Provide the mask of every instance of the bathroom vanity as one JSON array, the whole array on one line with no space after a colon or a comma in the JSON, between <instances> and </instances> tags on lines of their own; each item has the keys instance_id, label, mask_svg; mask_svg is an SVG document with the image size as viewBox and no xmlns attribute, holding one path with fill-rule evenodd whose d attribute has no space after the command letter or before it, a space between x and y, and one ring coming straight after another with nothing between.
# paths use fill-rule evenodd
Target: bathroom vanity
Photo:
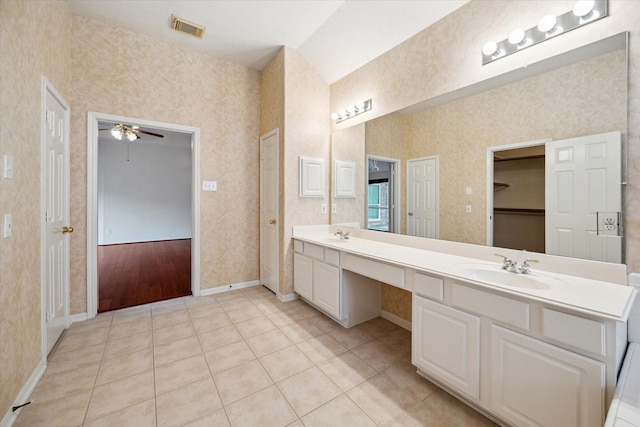
<instances>
[{"instance_id":1,"label":"bathroom vanity","mask_svg":"<svg viewBox=\"0 0 640 427\"><path fill-rule=\"evenodd\" d=\"M347 328L380 315L380 282L412 292L412 362L420 374L437 383L469 404L499 421L513 425L601 426L612 398L627 345L627 321L636 290L626 284L626 266L499 249L501 254L521 263L528 257L535 256L537 262L529 275L504 271L492 248L362 230L352 230L349 240L335 235L336 226L294 227L294 290L304 299Z\"/></svg>"}]
</instances>

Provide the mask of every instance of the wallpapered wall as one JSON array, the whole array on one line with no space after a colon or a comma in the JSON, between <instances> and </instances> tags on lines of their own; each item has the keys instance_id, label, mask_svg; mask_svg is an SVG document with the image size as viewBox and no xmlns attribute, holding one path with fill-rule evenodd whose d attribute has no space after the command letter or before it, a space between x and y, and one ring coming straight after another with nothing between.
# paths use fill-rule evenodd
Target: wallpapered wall
<instances>
[{"instance_id":1,"label":"wallpapered wall","mask_svg":"<svg viewBox=\"0 0 640 427\"><path fill-rule=\"evenodd\" d=\"M13 237L0 239L0 419L5 414L41 359L41 257L40 197L41 135L40 119L42 106L41 89L41 75L46 76L53 86L69 101L70 83L70 47L71 27L70 14L66 2L52 1L22 1L2 0L0 7L0 153L13 155L14 173L12 180L0 179L0 212L13 214Z\"/></svg>"},{"instance_id":2,"label":"wallpapered wall","mask_svg":"<svg viewBox=\"0 0 640 427\"><path fill-rule=\"evenodd\" d=\"M494 62L486 66L481 66L480 51L486 40L502 40L517 25L527 28L536 25L541 16L547 14L559 15L572 9L574 1L472 1L418 34L330 86L332 111L355 100L373 98L375 109L340 125L335 125L333 129L342 129L485 80L625 31L630 33L628 101L628 177L626 212L626 244L627 262L630 271L640 273L640 84L640 31L636 23L640 21L640 2L613 0L609 2L609 16L591 24Z\"/></svg>"},{"instance_id":3,"label":"wallpapered wall","mask_svg":"<svg viewBox=\"0 0 640 427\"><path fill-rule=\"evenodd\" d=\"M218 191L201 193L201 290L259 278L259 243L257 238L259 214L259 154L260 82L259 73L206 55L188 51L139 35L74 15L72 47L72 127L83 130L74 134L71 141L71 222L75 229L71 246L71 313L83 312L86 308L86 144L87 112L92 111L196 127L201 131L200 156L201 179L218 181Z\"/></svg>"},{"instance_id":4,"label":"wallpapered wall","mask_svg":"<svg viewBox=\"0 0 640 427\"><path fill-rule=\"evenodd\" d=\"M411 115L392 114L367 123L367 153L399 158L403 166L411 158L439 155L440 173L439 203L440 239L478 244L486 244L486 148L493 146L551 138L555 140L619 130L623 132L623 140L627 126L626 87L626 51L620 50L515 83ZM410 294L386 292L386 309L410 321L410 311L394 312L394 308L410 308ZM402 172L402 198L400 218L406 231L406 172ZM465 204L472 204L472 213L465 213ZM472 196L465 195L466 186L472 187Z\"/></svg>"}]
</instances>

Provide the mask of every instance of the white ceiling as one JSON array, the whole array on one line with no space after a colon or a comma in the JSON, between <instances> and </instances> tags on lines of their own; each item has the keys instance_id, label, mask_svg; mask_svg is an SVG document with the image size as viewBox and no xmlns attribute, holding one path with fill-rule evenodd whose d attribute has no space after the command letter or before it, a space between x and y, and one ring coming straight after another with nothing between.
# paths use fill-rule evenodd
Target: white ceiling
<instances>
[{"instance_id":1,"label":"white ceiling","mask_svg":"<svg viewBox=\"0 0 640 427\"><path fill-rule=\"evenodd\" d=\"M462 6L470 0L224 0L69 0L72 13L136 32L152 38L204 53L260 71L283 45L299 51L328 83L333 83ZM172 14L207 27L202 40L174 31L170 27Z\"/></svg>"}]
</instances>

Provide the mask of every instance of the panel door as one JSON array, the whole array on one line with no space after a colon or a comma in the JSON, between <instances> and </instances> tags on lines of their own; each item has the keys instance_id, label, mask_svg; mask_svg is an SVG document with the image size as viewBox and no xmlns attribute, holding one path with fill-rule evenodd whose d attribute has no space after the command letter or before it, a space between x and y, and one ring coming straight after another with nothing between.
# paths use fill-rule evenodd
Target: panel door
<instances>
[{"instance_id":1,"label":"panel door","mask_svg":"<svg viewBox=\"0 0 640 427\"><path fill-rule=\"evenodd\" d=\"M479 318L418 296L414 294L413 299L412 363L427 373L437 378L462 393L475 400L479 400L480 362L479 354L480 348L480 322Z\"/></svg>"},{"instance_id":2,"label":"panel door","mask_svg":"<svg viewBox=\"0 0 640 427\"><path fill-rule=\"evenodd\" d=\"M615 235L598 235L597 212L621 212L621 140L620 131L551 142L546 144L545 149L546 169L545 167L546 253L594 260L620 263L622 256L622 237Z\"/></svg>"},{"instance_id":3,"label":"panel door","mask_svg":"<svg viewBox=\"0 0 640 427\"><path fill-rule=\"evenodd\" d=\"M587 426L601 426L603 422L605 387L605 368L604 364L492 324L491 339L491 408L497 414L515 425L522 426L556 426L560 427Z\"/></svg>"},{"instance_id":4,"label":"panel door","mask_svg":"<svg viewBox=\"0 0 640 427\"><path fill-rule=\"evenodd\" d=\"M438 238L438 159L435 157L423 159L414 159L407 162L408 167L407 188L407 231L409 235L432 238Z\"/></svg>"},{"instance_id":5,"label":"panel door","mask_svg":"<svg viewBox=\"0 0 640 427\"><path fill-rule=\"evenodd\" d=\"M261 242L260 277L261 283L275 293L279 293L279 252L278 205L279 201L278 180L279 173L278 164L278 149L279 133L277 129L261 137L261 181L260 185L261 193L260 207L261 211Z\"/></svg>"},{"instance_id":6,"label":"panel door","mask_svg":"<svg viewBox=\"0 0 640 427\"><path fill-rule=\"evenodd\" d=\"M332 266L316 260L314 260L313 271L313 302L319 307L334 317L339 318L340 310L340 273L338 267Z\"/></svg>"},{"instance_id":7,"label":"panel door","mask_svg":"<svg viewBox=\"0 0 640 427\"><path fill-rule=\"evenodd\" d=\"M313 260L310 258L294 252L294 291L307 300L312 301L313 299Z\"/></svg>"}]
</instances>

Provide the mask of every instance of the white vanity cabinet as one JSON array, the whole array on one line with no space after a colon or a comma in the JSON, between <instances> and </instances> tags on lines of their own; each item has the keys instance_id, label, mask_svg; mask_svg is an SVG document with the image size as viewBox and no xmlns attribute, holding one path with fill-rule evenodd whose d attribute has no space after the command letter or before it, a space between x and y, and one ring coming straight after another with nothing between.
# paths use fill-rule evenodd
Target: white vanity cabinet
<instances>
[{"instance_id":1,"label":"white vanity cabinet","mask_svg":"<svg viewBox=\"0 0 640 427\"><path fill-rule=\"evenodd\" d=\"M339 252L313 244L294 241L294 291L306 300L312 303L326 313L336 318L340 318L341 310L341 281L339 265Z\"/></svg>"}]
</instances>

